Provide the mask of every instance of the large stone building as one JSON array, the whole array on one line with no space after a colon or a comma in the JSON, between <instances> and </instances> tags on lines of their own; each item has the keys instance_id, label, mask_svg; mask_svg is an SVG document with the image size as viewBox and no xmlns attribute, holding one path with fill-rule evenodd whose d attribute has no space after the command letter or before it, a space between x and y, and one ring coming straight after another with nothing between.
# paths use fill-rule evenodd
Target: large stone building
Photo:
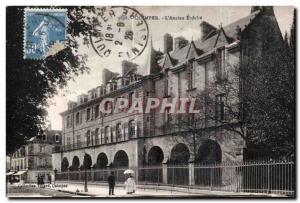
<instances>
[{"instance_id":1,"label":"large stone building","mask_svg":"<svg viewBox=\"0 0 300 203\"><path fill-rule=\"evenodd\" d=\"M37 175L49 175L53 174L52 161L52 148L61 144L61 131L53 130L48 128L43 135L39 136L32 137L26 144L17 150L10 156L9 171L14 172L13 176L19 176L22 181L29 182L37 182Z\"/></svg>"},{"instance_id":2,"label":"large stone building","mask_svg":"<svg viewBox=\"0 0 300 203\"><path fill-rule=\"evenodd\" d=\"M77 102L69 102L68 109L61 114L63 122L62 139L62 144L61 148L56 148L52 157L53 165L58 171L79 170L85 167L89 168L124 167L134 168L148 165L189 164L192 168L195 163L241 162L243 158L243 150L245 146L245 140L237 133L224 128L220 123L212 119L212 116L221 120L226 119L226 110L224 106L224 93L216 91L214 97L216 99L213 105L199 95L209 95L210 84L217 84L219 80L229 77L226 73L227 67L236 67L245 57L261 53L264 47L262 41L266 36L261 26L269 25L273 30L274 44L281 43L282 37L272 7L253 7L249 15L225 26L215 27L206 22L199 24L202 34L197 40L189 42L182 37L178 37L173 40L172 36L168 34L164 36L164 53L157 51L151 46L148 65L150 74L145 76L139 75L137 65L127 62L122 63L122 74L113 73L105 68L103 72L102 85L89 91L87 95L80 95ZM173 98L190 98L192 97L200 97L204 100L201 104L200 122L194 129L185 129L182 125L178 127L176 123L186 121L186 115L178 115L168 114L168 109L162 113L153 112L147 113L130 113L126 111L104 114L99 111L99 103L106 98L127 98L131 101L135 98L141 98L144 103L150 98L169 98L171 102ZM168 183L168 170L163 169L161 182ZM193 175L191 167L190 172L189 184L198 184ZM238 82L237 89L241 89ZM226 179L225 175L222 180Z\"/></svg>"}]
</instances>

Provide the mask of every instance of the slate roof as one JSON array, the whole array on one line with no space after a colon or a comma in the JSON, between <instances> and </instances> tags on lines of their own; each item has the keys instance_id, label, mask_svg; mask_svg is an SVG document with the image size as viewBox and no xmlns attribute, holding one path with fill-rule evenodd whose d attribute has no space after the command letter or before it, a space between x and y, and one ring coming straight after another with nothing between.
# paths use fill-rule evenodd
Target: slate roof
<instances>
[{"instance_id":1,"label":"slate roof","mask_svg":"<svg viewBox=\"0 0 300 203\"><path fill-rule=\"evenodd\" d=\"M209 34L210 36L205 41L201 41L201 39L194 41L195 47L197 48L198 54L200 50L202 52L201 56L207 55L207 53L211 51L215 46L218 39L218 36L221 31L222 28L223 30L226 38L231 41L235 41L238 39L238 35L237 28L239 27L242 33L245 29L256 17L256 16L262 11L258 10L245 17L242 18L219 29L213 33ZM172 59L178 63L175 64L183 63L186 59L187 53L189 49L190 45L190 42L189 44L182 48L177 50L175 50L169 53L171 58ZM163 64L163 60L161 60L157 62L161 67Z\"/></svg>"}]
</instances>

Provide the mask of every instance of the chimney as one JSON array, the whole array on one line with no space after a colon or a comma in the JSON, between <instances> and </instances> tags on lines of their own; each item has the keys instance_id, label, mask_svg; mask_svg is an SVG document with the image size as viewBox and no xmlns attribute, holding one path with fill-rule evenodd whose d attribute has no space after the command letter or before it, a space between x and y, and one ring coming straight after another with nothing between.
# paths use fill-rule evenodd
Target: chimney
<instances>
[{"instance_id":1,"label":"chimney","mask_svg":"<svg viewBox=\"0 0 300 203\"><path fill-rule=\"evenodd\" d=\"M105 84L110 80L116 75L118 74L116 73L115 73L105 68L104 70L103 68L102 77L102 83Z\"/></svg>"},{"instance_id":2,"label":"chimney","mask_svg":"<svg viewBox=\"0 0 300 203\"><path fill-rule=\"evenodd\" d=\"M273 6L262 6L261 9L263 13L270 16L274 16L275 15L274 12Z\"/></svg>"},{"instance_id":3,"label":"chimney","mask_svg":"<svg viewBox=\"0 0 300 203\"><path fill-rule=\"evenodd\" d=\"M84 103L88 101L88 95L86 94L82 94L82 98L83 102Z\"/></svg>"},{"instance_id":4,"label":"chimney","mask_svg":"<svg viewBox=\"0 0 300 203\"><path fill-rule=\"evenodd\" d=\"M217 30L217 28L205 21L204 21L200 24L202 36L201 37L201 41L203 41L207 39L208 34L209 34Z\"/></svg>"},{"instance_id":5,"label":"chimney","mask_svg":"<svg viewBox=\"0 0 300 203\"><path fill-rule=\"evenodd\" d=\"M77 103L73 101L69 101L68 104L68 109L72 109L76 107Z\"/></svg>"},{"instance_id":6,"label":"chimney","mask_svg":"<svg viewBox=\"0 0 300 203\"><path fill-rule=\"evenodd\" d=\"M166 53L167 53L173 50L173 38L170 34L166 33L163 37L164 45L163 50L164 48L163 52Z\"/></svg>"},{"instance_id":7,"label":"chimney","mask_svg":"<svg viewBox=\"0 0 300 203\"><path fill-rule=\"evenodd\" d=\"M83 103L83 99L82 95L78 95L77 98L77 102L78 104L82 104Z\"/></svg>"},{"instance_id":8,"label":"chimney","mask_svg":"<svg viewBox=\"0 0 300 203\"><path fill-rule=\"evenodd\" d=\"M127 73L132 70L136 71L137 69L137 67L138 65L129 61L124 60L123 62L122 60L122 76L123 76Z\"/></svg>"},{"instance_id":9,"label":"chimney","mask_svg":"<svg viewBox=\"0 0 300 203\"><path fill-rule=\"evenodd\" d=\"M261 6L252 6L251 9L251 13L255 12L261 9Z\"/></svg>"},{"instance_id":10,"label":"chimney","mask_svg":"<svg viewBox=\"0 0 300 203\"><path fill-rule=\"evenodd\" d=\"M187 41L184 37L180 36L181 37L176 37L175 40L174 44L176 45L174 47L175 49L176 50L180 49L188 44L188 39Z\"/></svg>"},{"instance_id":11,"label":"chimney","mask_svg":"<svg viewBox=\"0 0 300 203\"><path fill-rule=\"evenodd\" d=\"M100 97L101 95L101 86L98 86L96 89L96 93L97 97Z\"/></svg>"}]
</instances>

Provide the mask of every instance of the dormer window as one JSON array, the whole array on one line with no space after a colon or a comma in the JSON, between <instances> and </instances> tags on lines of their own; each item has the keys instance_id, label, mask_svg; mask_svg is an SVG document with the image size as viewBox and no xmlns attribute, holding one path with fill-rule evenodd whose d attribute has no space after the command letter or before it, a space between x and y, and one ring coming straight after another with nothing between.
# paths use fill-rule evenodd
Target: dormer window
<instances>
[{"instance_id":1,"label":"dormer window","mask_svg":"<svg viewBox=\"0 0 300 203\"><path fill-rule=\"evenodd\" d=\"M118 80L117 87L119 89L123 87L124 85L124 79L123 78L119 78Z\"/></svg>"},{"instance_id":2,"label":"dormer window","mask_svg":"<svg viewBox=\"0 0 300 203\"><path fill-rule=\"evenodd\" d=\"M117 84L115 83L113 83L113 91L117 90Z\"/></svg>"},{"instance_id":3,"label":"dormer window","mask_svg":"<svg viewBox=\"0 0 300 203\"><path fill-rule=\"evenodd\" d=\"M136 74L132 74L131 76L130 74L130 82L132 83L136 81L137 81L137 75Z\"/></svg>"}]
</instances>

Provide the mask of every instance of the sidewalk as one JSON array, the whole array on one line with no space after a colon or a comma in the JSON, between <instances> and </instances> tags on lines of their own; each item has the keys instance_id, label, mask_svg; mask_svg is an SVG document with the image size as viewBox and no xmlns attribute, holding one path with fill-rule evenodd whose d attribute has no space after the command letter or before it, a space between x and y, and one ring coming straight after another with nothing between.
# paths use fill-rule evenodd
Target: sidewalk
<instances>
[{"instance_id":1,"label":"sidewalk","mask_svg":"<svg viewBox=\"0 0 300 203\"><path fill-rule=\"evenodd\" d=\"M181 188L177 187L161 186L156 187L151 186L137 185L137 190L135 194L126 194L124 185L117 185L115 188L115 196L108 196L108 185L91 183L92 184L88 184L88 192L84 192L84 184L76 183L67 183L59 182L55 184L58 185L66 184L65 186L52 188L53 189L65 192L69 192L75 194L93 197L103 197L118 198L123 197L121 198L144 197L225 197L223 198L230 197L286 197L281 195L267 194L245 193L232 192L214 191L195 189Z\"/></svg>"}]
</instances>

